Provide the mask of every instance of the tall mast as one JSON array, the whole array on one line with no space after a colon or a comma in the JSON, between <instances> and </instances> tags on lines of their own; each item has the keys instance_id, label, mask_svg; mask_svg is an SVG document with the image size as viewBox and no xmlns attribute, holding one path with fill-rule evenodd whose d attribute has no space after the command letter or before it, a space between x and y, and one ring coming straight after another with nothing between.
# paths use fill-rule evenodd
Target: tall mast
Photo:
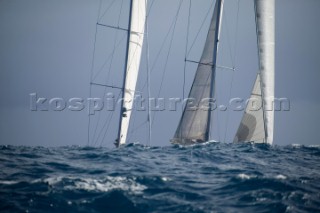
<instances>
[{"instance_id":1,"label":"tall mast","mask_svg":"<svg viewBox=\"0 0 320 213\"><path fill-rule=\"evenodd\" d=\"M119 147L120 145L120 139L121 131L122 119L124 111L123 105L124 101L125 91L125 85L127 73L128 60L129 56L129 50L130 36L131 30L132 12L132 6L133 0L130 0L129 18L128 25L127 38L126 55L124 71L123 81L122 85L122 89L121 94L122 92L121 99L121 106L119 119L118 136L115 143L116 147Z\"/></svg>"},{"instance_id":2,"label":"tall mast","mask_svg":"<svg viewBox=\"0 0 320 213\"><path fill-rule=\"evenodd\" d=\"M120 137L121 131L122 119L124 111L123 105L124 101L124 97L126 81L127 77L127 71L129 54L130 34L131 30L132 10L132 1L134 0L130 0L130 10L129 14L128 31L127 38L126 57L126 62L125 62L123 78L122 87L121 94L122 92L121 99L120 117L119 120L118 137L115 143L116 147L119 147L120 145Z\"/></svg>"},{"instance_id":3,"label":"tall mast","mask_svg":"<svg viewBox=\"0 0 320 213\"><path fill-rule=\"evenodd\" d=\"M218 13L218 17L216 20L216 24L215 39L216 37L213 53L213 57L212 72L213 78L212 76L211 82L210 99L212 100L214 97L214 86L216 73L216 69L217 65L216 66L218 50L218 46L220 38L221 20L222 22L223 8L224 0L217 0ZM211 103L210 106L208 117L208 123L207 127L206 140L208 141L209 139L210 131L212 123L211 120L213 108Z\"/></svg>"}]
</instances>

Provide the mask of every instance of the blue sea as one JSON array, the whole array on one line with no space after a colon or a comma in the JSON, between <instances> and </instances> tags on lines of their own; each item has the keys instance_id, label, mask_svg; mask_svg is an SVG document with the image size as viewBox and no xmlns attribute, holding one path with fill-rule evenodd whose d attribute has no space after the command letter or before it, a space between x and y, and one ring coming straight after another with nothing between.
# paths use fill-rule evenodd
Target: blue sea
<instances>
[{"instance_id":1,"label":"blue sea","mask_svg":"<svg viewBox=\"0 0 320 213\"><path fill-rule=\"evenodd\" d=\"M122 212L126 213L135 212L247 212L320 212L320 147L296 145L284 146L276 146L243 144L207 143L207 144L184 147L183 146L149 147L137 144L131 144L119 149L83 147L76 146L55 148L0 146L0 212L108 212L113 213Z\"/></svg>"}]
</instances>

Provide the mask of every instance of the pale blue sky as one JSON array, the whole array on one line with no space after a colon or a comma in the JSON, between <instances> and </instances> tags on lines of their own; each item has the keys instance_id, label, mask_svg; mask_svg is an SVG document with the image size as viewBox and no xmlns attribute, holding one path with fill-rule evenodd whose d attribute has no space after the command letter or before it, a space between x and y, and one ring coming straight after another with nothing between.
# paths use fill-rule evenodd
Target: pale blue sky
<instances>
[{"instance_id":1,"label":"pale blue sky","mask_svg":"<svg viewBox=\"0 0 320 213\"><path fill-rule=\"evenodd\" d=\"M0 144L56 146L67 145L87 145L88 111L76 112L65 111L61 112L31 112L29 105L29 93L35 93L45 98L61 97L67 99L74 97L88 98L90 73L99 1L73 0L1 0L0 5L0 116L1 120L0 135ZM319 127L320 114L318 110L320 106L318 91L320 91L320 52L320 30L318 26L320 19L320 0L276 0L276 97L288 97L291 101L291 110L287 112L276 112L274 144L281 145L296 143L303 144L320 144L317 138ZM257 70L256 41L252 0L240 0L237 43L238 47L235 53L235 29L237 5L235 0L226 0L219 60L220 65L232 66L231 54L235 59L236 69L231 97L248 98ZM162 97L180 97L182 93L182 81L184 61L188 1L185 0L181 7L172 44L161 94ZM167 33L177 11L179 0L155 0L149 19L150 65L154 63L158 51ZM125 38L125 33L121 32L116 35L115 31L99 27L97 33L96 53L94 69L95 73L112 51L115 38L120 43L116 50L108 82L117 85L121 77L118 73L122 73ZM180 112L157 112L154 123L152 145L167 145L173 135L180 117ZM219 112L214 118L215 125L212 134L213 139L231 142L242 117L242 112ZM192 0L192 8L189 40L193 41L212 2L211 0ZM152 94L157 95L168 51L171 33L151 74ZM220 69L217 73L217 99L225 104L229 93L232 72ZM139 141L146 143L146 126L136 129L145 119L145 112L135 114L135 120L131 127L135 130L130 136L130 142ZM211 12L187 58L194 60L199 60ZM117 23L121 0L117 1L99 22L113 25ZM109 131L102 142L98 140L90 143L111 146L116 133L118 115L114 114ZM141 89L146 77L146 62L144 51L138 89ZM127 18L128 0L124 0L120 23L120 27L126 27ZM187 92L195 70L195 65L188 64L186 80ZM110 66L109 60L96 78L104 82ZM100 116L101 124L96 132L97 136L108 115L103 112ZM111 0L103 0L102 15ZM94 95L99 96L102 88L94 88ZM103 138L105 130L99 135ZM92 121L97 121L97 115ZM94 125L90 130L95 131Z\"/></svg>"}]
</instances>

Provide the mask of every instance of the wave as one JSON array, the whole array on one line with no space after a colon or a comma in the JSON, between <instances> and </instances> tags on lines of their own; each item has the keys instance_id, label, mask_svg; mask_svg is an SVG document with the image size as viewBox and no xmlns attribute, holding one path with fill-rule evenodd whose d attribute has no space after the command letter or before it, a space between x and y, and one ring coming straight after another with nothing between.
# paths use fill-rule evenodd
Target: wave
<instances>
[{"instance_id":1,"label":"wave","mask_svg":"<svg viewBox=\"0 0 320 213\"><path fill-rule=\"evenodd\" d=\"M28 147L0 146L0 158L1 162L0 179L0 211L15 212L28 211L33 212L267 212L315 212L320 211L319 197L320 193L320 146L291 145L287 146L272 146L257 144L229 144L213 142L199 145L187 146L179 146L175 145L164 147L145 146L137 143L128 145L117 149L72 146L51 148L41 147Z\"/></svg>"}]
</instances>

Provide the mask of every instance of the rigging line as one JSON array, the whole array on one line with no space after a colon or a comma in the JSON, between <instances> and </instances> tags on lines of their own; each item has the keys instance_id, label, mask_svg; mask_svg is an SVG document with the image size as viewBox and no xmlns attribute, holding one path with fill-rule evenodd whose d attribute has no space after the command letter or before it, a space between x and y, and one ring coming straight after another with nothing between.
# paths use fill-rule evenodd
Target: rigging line
<instances>
[{"instance_id":1,"label":"rigging line","mask_svg":"<svg viewBox=\"0 0 320 213\"><path fill-rule=\"evenodd\" d=\"M100 147L105 139L106 135L109 130L112 119L115 113L113 112L111 112L109 120L109 122L105 122L105 124L108 123L107 126L106 131L105 129L103 137L100 143ZM117 99L118 100L120 96L121 93L119 93ZM104 128L104 126L101 130L101 133L102 131ZM98 139L97 137L97 143L98 141L99 137Z\"/></svg>"},{"instance_id":2,"label":"rigging line","mask_svg":"<svg viewBox=\"0 0 320 213\"><path fill-rule=\"evenodd\" d=\"M169 29L168 33L167 33L163 42L161 46L159 51L158 52L156 56L156 58L153 64L152 63L151 72L152 73L158 60L160 57L160 55L164 47L168 37L170 35L171 29L173 26L173 24L172 24ZM143 91L146 86L147 82L148 81L145 81L143 87L142 85L142 89Z\"/></svg>"},{"instance_id":3,"label":"rigging line","mask_svg":"<svg viewBox=\"0 0 320 213\"><path fill-rule=\"evenodd\" d=\"M148 121L145 121L143 122L136 127L135 127L129 132L130 136L128 141L130 141L132 139L133 135L132 133L137 130L144 126Z\"/></svg>"},{"instance_id":4,"label":"rigging line","mask_svg":"<svg viewBox=\"0 0 320 213\"><path fill-rule=\"evenodd\" d=\"M116 48L117 41L118 39L118 35L119 31L116 31L114 44L112 54L110 63L109 68L106 79L106 84L108 84L108 81L112 67L113 63L114 56ZM98 118L98 120L94 131L93 138L94 139L96 135L97 129L100 123L101 117L100 115ZM118 22L117 22L119 26L121 16L119 15L121 15L121 11L120 10L118 18ZM103 93L103 97L105 97L107 89L107 87L105 87ZM101 114L100 111L99 114ZM123 0L122 1L123 3ZM121 5L122 7L122 4Z\"/></svg>"},{"instance_id":5,"label":"rigging line","mask_svg":"<svg viewBox=\"0 0 320 213\"><path fill-rule=\"evenodd\" d=\"M97 25L102 26L108 28L119 30L123 31L128 32L128 29L122 28L124 27L116 26L109 25L107 24L97 23Z\"/></svg>"},{"instance_id":6,"label":"rigging line","mask_svg":"<svg viewBox=\"0 0 320 213\"><path fill-rule=\"evenodd\" d=\"M94 141L93 146L96 146L98 144L99 140L99 138L100 138L104 128L107 126L109 126L109 124L112 118L113 114L114 113L110 113L109 115L108 113L108 116L105 122L104 122L102 127L99 132L98 136ZM101 123L99 122L100 120L100 118L99 120L98 122ZM102 143L101 141L100 146ZM94 129L97 130L97 129L98 128ZM101 117L100 115L99 118ZM106 130L105 133L107 132Z\"/></svg>"},{"instance_id":7,"label":"rigging line","mask_svg":"<svg viewBox=\"0 0 320 213\"><path fill-rule=\"evenodd\" d=\"M221 141L220 138L221 140L220 133L220 125L216 125L217 126L217 130L218 140L220 143ZM218 123L220 123L219 118L219 112L216 112L218 113L214 113L216 114L217 122ZM215 95L216 97L219 93L219 90L218 92L216 88L217 88L215 85Z\"/></svg>"},{"instance_id":8,"label":"rigging line","mask_svg":"<svg viewBox=\"0 0 320 213\"><path fill-rule=\"evenodd\" d=\"M102 15L98 18L98 22L102 21L101 20L106 14L113 5L114 4L116 0L113 0L107 7L107 8Z\"/></svg>"},{"instance_id":9,"label":"rigging line","mask_svg":"<svg viewBox=\"0 0 320 213\"><path fill-rule=\"evenodd\" d=\"M92 82L91 81L91 85L101 86L102 87L106 87L114 89L118 89L122 90L124 88L117 86L111 85L103 84Z\"/></svg>"},{"instance_id":10,"label":"rigging line","mask_svg":"<svg viewBox=\"0 0 320 213\"><path fill-rule=\"evenodd\" d=\"M110 115L110 117L107 127L105 131L102 139L100 143L100 148L102 145L103 141L104 141L108 131L109 131L110 126L112 118L113 118L114 114L113 111ZM118 97L119 99L119 96Z\"/></svg>"},{"instance_id":11,"label":"rigging line","mask_svg":"<svg viewBox=\"0 0 320 213\"><path fill-rule=\"evenodd\" d=\"M101 11L102 7L102 0L100 0L99 3L98 13L97 18L97 22L98 22Z\"/></svg>"},{"instance_id":12,"label":"rigging line","mask_svg":"<svg viewBox=\"0 0 320 213\"><path fill-rule=\"evenodd\" d=\"M111 59L112 55L112 53L110 53L107 57L103 65L100 67L98 71L94 76L92 80L92 81L96 80L96 79L101 72L104 68L109 60ZM117 44L116 47L116 48L119 47L122 42L126 37L126 35L124 34Z\"/></svg>"},{"instance_id":13,"label":"rigging line","mask_svg":"<svg viewBox=\"0 0 320 213\"><path fill-rule=\"evenodd\" d=\"M153 71L157 62L162 51L169 36L171 31L175 24L175 20L171 23L171 27L170 25L168 32L165 37L164 41L162 42L161 47L157 54L156 58L152 65L151 69L151 73Z\"/></svg>"},{"instance_id":14,"label":"rigging line","mask_svg":"<svg viewBox=\"0 0 320 213\"><path fill-rule=\"evenodd\" d=\"M111 68L112 68L113 61L115 50L115 46L114 44L114 48L112 52L112 55L110 64L109 69L106 80L106 85L108 82L108 80ZM100 123L101 117L100 115L98 118L98 120L94 131L93 138L94 139L96 135L97 129ZM103 97L105 97L107 89L107 87L105 87L103 91ZM117 31L116 33L116 37L115 40L117 37ZM98 113L101 114L101 112ZM116 41L115 42L116 44Z\"/></svg>"},{"instance_id":15,"label":"rigging line","mask_svg":"<svg viewBox=\"0 0 320 213\"><path fill-rule=\"evenodd\" d=\"M129 121L134 123L132 124L130 124L130 127L129 129L131 129L128 133L129 137L128 135L128 140L126 141L131 141L132 137L133 139L134 133L133 135L134 131L135 131L139 129L144 126L144 125L148 123L148 120L146 120L140 124L136 127L135 126L136 121L136 117L134 113L132 115L131 121ZM134 127L131 128L131 125L132 126Z\"/></svg>"},{"instance_id":16,"label":"rigging line","mask_svg":"<svg viewBox=\"0 0 320 213\"><path fill-rule=\"evenodd\" d=\"M192 2L193 1L189 0L189 10L188 15L187 32L186 39L185 56L184 68L183 79L183 91L182 96L184 101L185 96L185 92L186 76L186 72L187 60L186 62L187 58L187 54L189 42L190 25L191 13Z\"/></svg>"},{"instance_id":17,"label":"rigging line","mask_svg":"<svg viewBox=\"0 0 320 213\"><path fill-rule=\"evenodd\" d=\"M146 125L148 121L146 121L142 123L132 131L128 133L131 135L128 137L128 141L132 141L133 138L135 134L134 135L134 131L141 129L144 125Z\"/></svg>"},{"instance_id":18,"label":"rigging line","mask_svg":"<svg viewBox=\"0 0 320 213\"><path fill-rule=\"evenodd\" d=\"M123 0L121 1L120 12L118 18L118 23L117 23L119 28L120 28L119 23L120 25L120 19L122 12L123 4Z\"/></svg>"},{"instance_id":19,"label":"rigging line","mask_svg":"<svg viewBox=\"0 0 320 213\"><path fill-rule=\"evenodd\" d=\"M106 83L107 85L108 81L112 67L114 56L116 49L116 45L119 31L116 31L115 40L113 48L111 60L108 72L106 79ZM122 10L122 6L123 0L122 0L121 7L121 9L119 13L117 25L119 26L121 16ZM105 93L104 94L105 96Z\"/></svg>"},{"instance_id":20,"label":"rigging line","mask_svg":"<svg viewBox=\"0 0 320 213\"><path fill-rule=\"evenodd\" d=\"M240 0L237 0L237 6L236 27L235 42L234 59L233 66L235 69L236 65L237 47L238 42L238 38L239 18L239 14ZM226 138L228 131L229 120L230 114L229 109L227 112L226 128L224 136L224 142L226 142ZM234 79L235 72L233 72L232 75L231 80L231 84L229 93L229 97L228 99L230 100L232 93L233 89Z\"/></svg>"},{"instance_id":21,"label":"rigging line","mask_svg":"<svg viewBox=\"0 0 320 213\"><path fill-rule=\"evenodd\" d=\"M102 116L99 116L98 118L97 124L95 128L94 135L93 133L93 138L95 138L97 130L101 120ZM114 113L112 111L111 114L111 118L107 119L106 122L110 121L109 122L110 124L111 120L111 119ZM103 97L105 97L107 89L107 87L105 87L103 93ZM97 143L101 133L99 133L99 137L96 139L95 146ZM101 114L101 111L99 111L99 115ZM111 66L110 64L110 68L111 70ZM112 62L111 63L112 65ZM108 125L109 127L109 124Z\"/></svg>"},{"instance_id":22,"label":"rigging line","mask_svg":"<svg viewBox=\"0 0 320 213\"><path fill-rule=\"evenodd\" d=\"M140 124L139 123L138 127L135 127L136 119L136 115L134 112L132 115L132 118L130 122L130 128L129 127L130 131L128 133L129 137L128 135L128 140L126 141L131 141L131 139L132 139L134 135L133 132L139 129L143 126L149 121L147 120L146 120ZM132 121L133 123L132 125L131 123ZM131 126L132 126L134 127L131 128Z\"/></svg>"},{"instance_id":23,"label":"rigging line","mask_svg":"<svg viewBox=\"0 0 320 213\"><path fill-rule=\"evenodd\" d=\"M153 7L154 3L156 0L153 0L149 8L149 11L147 12L147 16L149 16L149 14L151 11ZM147 4L146 3L146 5L147 5Z\"/></svg>"},{"instance_id":24,"label":"rigging line","mask_svg":"<svg viewBox=\"0 0 320 213\"><path fill-rule=\"evenodd\" d=\"M203 20L201 25L194 40L193 41L189 50L187 54L187 58L188 57L192 49L195 44L196 40L197 40L200 33L205 23L205 22L207 19L210 13L210 11L211 11L214 4L214 1L212 1L211 5L208 10L204 19Z\"/></svg>"},{"instance_id":25,"label":"rigging line","mask_svg":"<svg viewBox=\"0 0 320 213\"><path fill-rule=\"evenodd\" d=\"M175 20L173 20L166 35L164 40L163 41L159 50L157 53L157 54L155 58L155 60L152 65L151 70L151 72L152 74L157 63L159 58L160 58L160 55L162 51L169 36L171 31L174 26L175 22ZM143 87L142 85L142 89L143 91L145 87L147 82L145 80Z\"/></svg>"},{"instance_id":26,"label":"rigging line","mask_svg":"<svg viewBox=\"0 0 320 213\"><path fill-rule=\"evenodd\" d=\"M225 23L226 28L225 26L227 37L227 42L228 44L230 57L232 62L232 66L234 67L234 57L232 53L232 50L230 40L231 40L230 37L229 27L228 23L229 23L227 18L228 16L226 15L226 11L223 15L225 20L226 25Z\"/></svg>"},{"instance_id":27,"label":"rigging line","mask_svg":"<svg viewBox=\"0 0 320 213\"><path fill-rule=\"evenodd\" d=\"M183 101L185 98L185 93L186 79L186 75L187 59L187 52L189 41L190 24L191 10L191 0L189 1L189 5L188 17L187 30L186 39L185 56L184 66L183 75L183 89L182 93ZM180 140L182 140L182 131L180 131ZM182 113L184 109L184 108L183 104L181 107L182 107Z\"/></svg>"},{"instance_id":28,"label":"rigging line","mask_svg":"<svg viewBox=\"0 0 320 213\"><path fill-rule=\"evenodd\" d=\"M181 8L181 6L183 2L183 0L180 0L180 2L177 13L176 13L174 25L172 34L169 46L169 49L166 58L165 66L164 67L164 71L161 78L159 92L158 90L157 98L159 98L161 93L164 79L165 74L166 74L168 62L172 47L172 44L174 37L176 26L176 25ZM156 111L152 120L152 125L154 121L157 114Z\"/></svg>"},{"instance_id":29,"label":"rigging line","mask_svg":"<svg viewBox=\"0 0 320 213\"><path fill-rule=\"evenodd\" d=\"M97 86L110 88L115 89L122 90L125 88L113 85L109 85L95 82L91 82L90 84L92 85L96 85ZM142 94L142 92L137 90L124 89L129 92L134 92Z\"/></svg>"},{"instance_id":30,"label":"rigging line","mask_svg":"<svg viewBox=\"0 0 320 213\"><path fill-rule=\"evenodd\" d=\"M96 27L95 35L94 44L93 53L92 62L91 69L90 78L90 82L92 81L93 70L95 58L96 41L97 29L97 25ZM89 113L88 117L89 117L88 126L87 133L88 135L87 142L88 147L90 143L90 132L91 120L91 116ZM92 86L90 83L89 87L89 95L91 99L92 93Z\"/></svg>"},{"instance_id":31,"label":"rigging line","mask_svg":"<svg viewBox=\"0 0 320 213\"><path fill-rule=\"evenodd\" d=\"M151 143L147 141L151 141L149 139L149 134L147 130L146 132L146 136L147 144L144 146L150 147L149 143L150 144ZM147 128L148 130L148 125Z\"/></svg>"},{"instance_id":32,"label":"rigging line","mask_svg":"<svg viewBox=\"0 0 320 213\"><path fill-rule=\"evenodd\" d=\"M147 51L146 55L147 61L146 60L147 72L147 78L148 96L148 100L150 100L151 94L151 79L149 63L150 57L149 52L150 54L149 43L149 34L148 21L149 17L147 14L146 19L146 24L145 28L146 34L146 51ZM148 132L147 145L150 146L152 137L152 126L151 119L152 113L150 107L150 101L148 101L148 113L147 120L149 125L148 126ZM154 2L154 0L151 6L151 8ZM147 8L147 3L146 6Z\"/></svg>"},{"instance_id":33,"label":"rigging line","mask_svg":"<svg viewBox=\"0 0 320 213\"><path fill-rule=\"evenodd\" d=\"M227 113L226 124L224 137L223 141L226 142L226 137L228 130L229 120L230 114L229 109L227 109ZM229 92L229 97L228 99L230 100L232 94L234 79L234 73L232 73L231 82L231 84Z\"/></svg>"},{"instance_id":34,"label":"rigging line","mask_svg":"<svg viewBox=\"0 0 320 213\"><path fill-rule=\"evenodd\" d=\"M239 41L238 37L239 23L239 12L240 4L240 0L237 0L237 14L236 21L237 19L236 25L235 40L235 47L233 48L235 48L234 52L235 50L234 55L234 63L236 64L237 53L238 45L238 39Z\"/></svg>"},{"instance_id":35,"label":"rigging line","mask_svg":"<svg viewBox=\"0 0 320 213\"><path fill-rule=\"evenodd\" d=\"M90 78L90 82L92 81L93 73L95 58L96 47L97 35L97 28L98 30L97 24L95 30L95 31L93 51L92 59L91 63ZM89 147L90 141L90 133L91 119L91 115L89 114L88 128L87 131L87 144ZM102 0L99 1L98 15L97 20L99 17L101 8ZM92 94L92 86L90 83L89 90L89 95L91 98Z\"/></svg>"}]
</instances>

